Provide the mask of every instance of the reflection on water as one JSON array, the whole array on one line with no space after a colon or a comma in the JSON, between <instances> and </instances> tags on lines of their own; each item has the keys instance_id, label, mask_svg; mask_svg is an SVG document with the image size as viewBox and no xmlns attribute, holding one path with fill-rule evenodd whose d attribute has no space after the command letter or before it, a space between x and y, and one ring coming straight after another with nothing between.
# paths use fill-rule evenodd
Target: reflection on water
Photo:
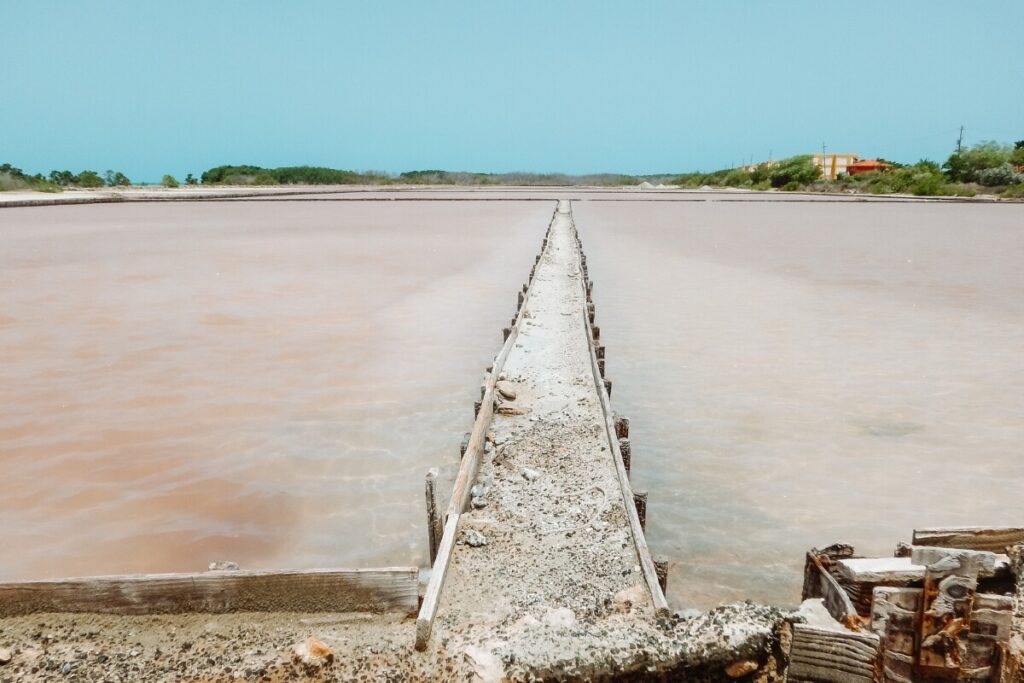
<instances>
[{"instance_id":1,"label":"reflection on water","mask_svg":"<svg viewBox=\"0 0 1024 683\"><path fill-rule=\"evenodd\" d=\"M668 585L670 602L702 606L746 597L778 603L797 602L804 551L811 547L846 541L865 553L887 554L918 525L1020 524L1021 446L1024 441L1024 216L1020 206L908 204L580 204L574 209L588 256L598 317L608 352L607 371L615 383L615 408L631 418L634 485L649 489L648 538L654 550L677 560Z\"/></svg>"},{"instance_id":2,"label":"reflection on water","mask_svg":"<svg viewBox=\"0 0 1024 683\"><path fill-rule=\"evenodd\" d=\"M246 568L426 564L422 482L427 468L444 463L453 471L481 373L501 343L500 328L514 310L515 293L528 272L554 203L357 203L240 203L107 205L0 211L0 514L4 535L0 578L37 578L98 573L197 570L213 559L233 559Z\"/></svg>"}]
</instances>

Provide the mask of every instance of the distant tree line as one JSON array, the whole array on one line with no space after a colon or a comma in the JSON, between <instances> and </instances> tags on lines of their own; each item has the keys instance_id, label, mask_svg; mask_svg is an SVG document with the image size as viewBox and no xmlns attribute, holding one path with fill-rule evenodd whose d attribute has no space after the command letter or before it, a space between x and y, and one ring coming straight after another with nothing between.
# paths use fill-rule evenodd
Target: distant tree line
<instances>
[{"instance_id":1,"label":"distant tree line","mask_svg":"<svg viewBox=\"0 0 1024 683\"><path fill-rule=\"evenodd\" d=\"M67 170L54 170L45 176L41 173L31 175L7 162L0 166L0 190L30 189L47 192L58 192L66 188L90 188L128 186L132 184L128 177L120 171L107 170L102 176L95 171L85 170L77 174Z\"/></svg>"},{"instance_id":2,"label":"distant tree line","mask_svg":"<svg viewBox=\"0 0 1024 683\"><path fill-rule=\"evenodd\" d=\"M202 173L200 181L204 184L250 185L280 185L303 184L313 185L354 184L380 184L389 182L388 175L372 173L360 173L352 171L310 166L300 166L273 168L266 168L250 165L226 165L212 168Z\"/></svg>"},{"instance_id":3,"label":"distant tree line","mask_svg":"<svg viewBox=\"0 0 1024 683\"><path fill-rule=\"evenodd\" d=\"M209 169L201 175L202 184L245 185L280 185L303 184L313 185L334 184L392 184L476 186L485 185L535 185L544 186L567 185L598 185L611 186L634 185L644 181L663 182L672 177L668 175L640 176L621 174L601 174L579 175L526 173L522 172L500 173L456 172L434 169L403 172L396 176L378 172L360 172L320 167L303 166L272 168L267 168L251 165L226 165Z\"/></svg>"}]
</instances>

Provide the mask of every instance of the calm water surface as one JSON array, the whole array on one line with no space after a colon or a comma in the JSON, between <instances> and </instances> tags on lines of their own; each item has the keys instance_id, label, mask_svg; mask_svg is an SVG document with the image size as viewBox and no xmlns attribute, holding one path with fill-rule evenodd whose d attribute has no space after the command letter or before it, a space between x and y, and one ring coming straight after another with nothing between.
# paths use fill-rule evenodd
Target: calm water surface
<instances>
[{"instance_id":1,"label":"calm water surface","mask_svg":"<svg viewBox=\"0 0 1024 683\"><path fill-rule=\"evenodd\" d=\"M614 407L631 418L634 486L649 488L648 537L653 549L679 561L671 569L669 600L677 604L709 605L746 597L778 603L798 602L804 551L843 541L866 553L890 554L897 541L909 541L914 526L970 524L1021 524L1024 457L1024 206L911 203L865 204L776 203L604 204L580 202L574 209L588 255L598 318L608 351L607 372L615 382Z\"/></svg>"},{"instance_id":2,"label":"calm water surface","mask_svg":"<svg viewBox=\"0 0 1024 683\"><path fill-rule=\"evenodd\" d=\"M109 205L0 211L0 517L5 533L0 578L202 569L212 559L232 559L249 568L426 564L422 477L434 465L452 479L484 366L492 359L555 204L546 202L265 202ZM1019 500L1024 474L1024 212L1019 206L750 201L754 195L715 195L731 201L708 202L577 201L576 218L587 251L617 410L631 417L635 486L650 490L648 531L653 550L674 558L669 597L674 604L704 606L747 597L777 603L796 602L805 549L844 540L864 552L886 554L917 525L1021 523Z\"/></svg>"},{"instance_id":3,"label":"calm water surface","mask_svg":"<svg viewBox=\"0 0 1024 683\"><path fill-rule=\"evenodd\" d=\"M295 202L113 205L0 210L0 513L4 537L0 578L33 578L118 572L201 570L213 559L231 559L248 568L426 564L422 479L429 467L443 465L454 476L462 432L468 428L483 368L492 360L555 205L551 202L299 203Z\"/></svg>"}]
</instances>

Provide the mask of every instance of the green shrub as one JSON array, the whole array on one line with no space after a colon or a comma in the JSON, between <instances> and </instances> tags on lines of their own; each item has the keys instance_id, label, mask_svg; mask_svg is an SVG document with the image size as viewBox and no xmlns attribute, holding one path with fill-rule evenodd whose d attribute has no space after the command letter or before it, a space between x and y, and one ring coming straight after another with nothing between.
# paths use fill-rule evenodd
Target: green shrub
<instances>
[{"instance_id":1,"label":"green shrub","mask_svg":"<svg viewBox=\"0 0 1024 683\"><path fill-rule=\"evenodd\" d=\"M104 175L104 179L107 186L113 187L126 186L130 186L132 183L126 175L119 171L107 170Z\"/></svg>"},{"instance_id":2,"label":"green shrub","mask_svg":"<svg viewBox=\"0 0 1024 683\"><path fill-rule=\"evenodd\" d=\"M169 188L175 188L179 187L179 183L174 177L173 175L167 174L162 177L161 186Z\"/></svg>"},{"instance_id":3,"label":"green shrub","mask_svg":"<svg viewBox=\"0 0 1024 683\"><path fill-rule=\"evenodd\" d=\"M791 184L804 185L812 183L821 176L821 171L809 155L789 158L781 161L769 171L769 179L772 186L785 189Z\"/></svg>"},{"instance_id":4,"label":"green shrub","mask_svg":"<svg viewBox=\"0 0 1024 683\"><path fill-rule=\"evenodd\" d=\"M104 184L103 178L96 172L88 170L85 170L77 175L75 184L80 187L89 188L93 188L102 187Z\"/></svg>"},{"instance_id":5,"label":"green shrub","mask_svg":"<svg viewBox=\"0 0 1024 683\"><path fill-rule=\"evenodd\" d=\"M1016 173L1013 166L1007 162L997 167L984 169L977 174L977 180L979 184L987 187L991 187L1011 185L1024 182L1024 174Z\"/></svg>"},{"instance_id":6,"label":"green shrub","mask_svg":"<svg viewBox=\"0 0 1024 683\"><path fill-rule=\"evenodd\" d=\"M984 170L998 167L1010 162L1013 149L1008 145L1002 145L992 141L987 141L963 150L950 156L944 166L950 180L962 182L974 182L979 180L979 174Z\"/></svg>"},{"instance_id":7,"label":"green shrub","mask_svg":"<svg viewBox=\"0 0 1024 683\"><path fill-rule=\"evenodd\" d=\"M1024 183L1020 183L1008 187L1002 192L1000 196L1007 199L1024 199Z\"/></svg>"}]
</instances>

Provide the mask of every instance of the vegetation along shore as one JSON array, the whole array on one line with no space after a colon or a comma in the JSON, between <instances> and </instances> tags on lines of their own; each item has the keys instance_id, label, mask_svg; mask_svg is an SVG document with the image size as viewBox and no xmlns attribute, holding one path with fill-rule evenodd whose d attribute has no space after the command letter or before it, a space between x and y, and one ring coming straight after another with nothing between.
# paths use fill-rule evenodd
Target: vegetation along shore
<instances>
[{"instance_id":1,"label":"vegetation along shore","mask_svg":"<svg viewBox=\"0 0 1024 683\"><path fill-rule=\"evenodd\" d=\"M874 162L878 169L860 173L837 173L833 179L823 175L821 165L809 154L705 173L700 171L677 174L634 175L611 173L576 175L556 173L492 173L421 170L393 174L373 171L362 172L310 166L268 168L252 165L223 165L206 170L198 178L190 173L181 182L171 174L164 175L159 185L174 188L180 185L233 186L328 185L549 186L633 186L642 184L688 188L728 188L858 194L906 194L918 196L953 196L970 197L982 194L1008 199L1024 199L1024 139L1011 145L990 141L956 150L943 164L925 159L910 164L881 160ZM54 170L47 174L31 174L8 163L0 164L0 191L10 190L60 192L66 189L85 189L134 185L123 172L109 170L105 172Z\"/></svg>"}]
</instances>

